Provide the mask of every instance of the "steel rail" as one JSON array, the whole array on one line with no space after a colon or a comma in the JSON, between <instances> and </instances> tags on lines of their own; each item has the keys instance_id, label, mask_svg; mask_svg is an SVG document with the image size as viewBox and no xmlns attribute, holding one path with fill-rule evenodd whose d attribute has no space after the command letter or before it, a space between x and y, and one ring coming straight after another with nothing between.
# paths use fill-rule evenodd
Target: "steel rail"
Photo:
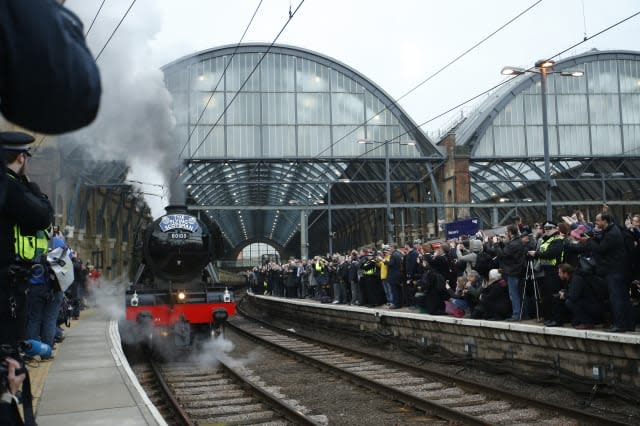
<instances>
[{"instance_id":1,"label":"steel rail","mask_svg":"<svg viewBox=\"0 0 640 426\"><path fill-rule=\"evenodd\" d=\"M630 425L630 423L622 422L561 405L536 399L510 391L504 390L470 380L452 376L448 374L425 367L417 367L359 350L338 345L302 335L298 333L294 333L253 317L238 307L238 313L269 328L277 331L288 336L315 343L319 343L328 347L347 352L364 357L370 358L378 362L385 363L395 367L418 373L427 373L438 379L450 382L463 389L474 390L487 394L502 398L508 401L521 403L530 406L559 413L578 420L586 421L601 425Z\"/></svg>"},{"instance_id":2,"label":"steel rail","mask_svg":"<svg viewBox=\"0 0 640 426\"><path fill-rule=\"evenodd\" d=\"M190 418L179 402L175 397L172 391L166 381L155 361L152 358L149 362L151 366L155 376L163 391L166 397L169 401L175 413L179 418L183 425L188 426L195 426L195 422L192 422Z\"/></svg>"},{"instance_id":3,"label":"steel rail","mask_svg":"<svg viewBox=\"0 0 640 426\"><path fill-rule=\"evenodd\" d=\"M397 389L377 383L361 376L323 361L302 354L293 350L265 340L246 331L232 324L228 324L235 332L260 343L271 347L278 351L305 362L313 364L323 370L339 376L377 393L401 402L428 413L434 413L447 419L453 421L461 421L468 425L480 425L487 426L493 424L429 400L423 399Z\"/></svg>"},{"instance_id":4,"label":"steel rail","mask_svg":"<svg viewBox=\"0 0 640 426\"><path fill-rule=\"evenodd\" d=\"M250 387L252 391L259 395L268 402L269 407L287 419L297 425L321 426L321 423L315 421L301 412L297 409L283 400L276 397L259 386L246 379L242 374L235 370L222 360L218 358L218 361L225 371L226 372L244 384Z\"/></svg>"}]
</instances>

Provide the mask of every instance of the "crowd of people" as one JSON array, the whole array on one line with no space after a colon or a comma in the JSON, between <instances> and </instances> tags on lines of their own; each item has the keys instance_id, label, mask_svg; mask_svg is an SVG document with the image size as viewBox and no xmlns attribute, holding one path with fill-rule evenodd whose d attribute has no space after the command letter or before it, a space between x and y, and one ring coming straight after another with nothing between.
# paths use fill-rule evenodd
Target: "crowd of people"
<instances>
[{"instance_id":1,"label":"crowd of people","mask_svg":"<svg viewBox=\"0 0 640 426\"><path fill-rule=\"evenodd\" d=\"M467 238L423 244L419 239L400 247L393 244L309 259L293 259L283 264L272 262L245 272L247 285L252 293L295 298L313 298L325 303L346 304L393 309L404 307L430 314L505 321L538 320L550 328L569 324L578 329L589 329L599 326L611 332L633 331L640 320L640 215L629 216L623 223L618 223L606 205L592 223L587 223L580 209L558 223L546 222L527 226L517 217L501 235L486 235L481 231Z\"/></svg>"},{"instance_id":2,"label":"crowd of people","mask_svg":"<svg viewBox=\"0 0 640 426\"><path fill-rule=\"evenodd\" d=\"M55 238L47 241L47 231L53 222L53 208L47 197L26 173L30 146L35 140L30 134L21 132L0 132L0 425L36 425L23 355L39 345L54 344L59 304L65 301L61 289L56 289L56 279L51 277L46 253ZM26 130L43 134L58 134L79 129L91 123L96 117L101 97L100 75L95 61L86 44L82 22L59 1L47 0L0 1L0 111L5 119ZM25 345L29 337L33 337L34 344ZM24 417L18 408L21 403Z\"/></svg>"}]
</instances>

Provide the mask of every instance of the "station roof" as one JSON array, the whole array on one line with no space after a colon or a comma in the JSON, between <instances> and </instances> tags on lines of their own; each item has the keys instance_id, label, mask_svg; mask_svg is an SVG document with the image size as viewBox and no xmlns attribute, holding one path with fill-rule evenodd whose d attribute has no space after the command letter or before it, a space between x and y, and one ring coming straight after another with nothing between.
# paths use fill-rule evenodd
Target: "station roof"
<instances>
[{"instance_id":1,"label":"station roof","mask_svg":"<svg viewBox=\"0 0 640 426\"><path fill-rule=\"evenodd\" d=\"M185 147L183 157L185 169L182 177L188 192L187 204L206 212L220 227L229 246L234 248L246 241L263 240L286 246L299 235L300 211L311 211L310 225L331 205L385 203L386 160L388 157L390 181L420 183L432 170L431 163L442 162L443 156L416 124L383 90L360 73L334 59L311 51L290 46L262 44L244 44L211 49L182 58L163 67L167 86L174 97L178 134L175 142ZM348 211L335 211L336 223Z\"/></svg>"},{"instance_id":2,"label":"station roof","mask_svg":"<svg viewBox=\"0 0 640 426\"><path fill-rule=\"evenodd\" d=\"M566 204L568 209L587 203L630 199L640 188L637 178L640 168L640 52L628 51L600 51L596 49L557 61L547 79L548 126L551 175L555 185L551 195L555 204ZM515 205L526 214L540 217L540 210L528 207L528 203L545 199L543 138L542 133L540 73L527 72L511 79L498 89L469 116L455 128L456 144L468 146L470 154L471 195L472 202L504 202L503 214ZM580 78L570 78L559 74L570 70L581 70L586 74ZM475 212L490 223L488 210Z\"/></svg>"}]
</instances>

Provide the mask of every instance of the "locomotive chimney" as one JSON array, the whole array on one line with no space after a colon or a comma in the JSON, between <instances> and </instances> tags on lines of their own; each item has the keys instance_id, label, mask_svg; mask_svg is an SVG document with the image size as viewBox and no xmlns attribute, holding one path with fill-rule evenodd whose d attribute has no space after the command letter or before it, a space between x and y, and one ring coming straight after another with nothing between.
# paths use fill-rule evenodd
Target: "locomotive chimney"
<instances>
[{"instance_id":1,"label":"locomotive chimney","mask_svg":"<svg viewBox=\"0 0 640 426\"><path fill-rule=\"evenodd\" d=\"M188 214L187 211L186 205L176 204L172 204L174 205L169 205L165 206L166 214L176 214L174 213Z\"/></svg>"}]
</instances>

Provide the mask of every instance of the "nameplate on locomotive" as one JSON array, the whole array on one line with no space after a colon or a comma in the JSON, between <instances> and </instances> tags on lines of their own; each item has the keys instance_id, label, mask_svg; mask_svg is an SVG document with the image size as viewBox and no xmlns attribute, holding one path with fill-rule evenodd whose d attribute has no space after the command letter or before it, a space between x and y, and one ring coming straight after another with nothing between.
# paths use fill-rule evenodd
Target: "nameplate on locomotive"
<instances>
[{"instance_id":1,"label":"nameplate on locomotive","mask_svg":"<svg viewBox=\"0 0 640 426\"><path fill-rule=\"evenodd\" d=\"M172 215L167 215L161 218L161 220L158 225L162 232L165 232L178 229L191 232L196 232L199 228L199 226L196 218L192 216L183 214L170 214Z\"/></svg>"}]
</instances>

